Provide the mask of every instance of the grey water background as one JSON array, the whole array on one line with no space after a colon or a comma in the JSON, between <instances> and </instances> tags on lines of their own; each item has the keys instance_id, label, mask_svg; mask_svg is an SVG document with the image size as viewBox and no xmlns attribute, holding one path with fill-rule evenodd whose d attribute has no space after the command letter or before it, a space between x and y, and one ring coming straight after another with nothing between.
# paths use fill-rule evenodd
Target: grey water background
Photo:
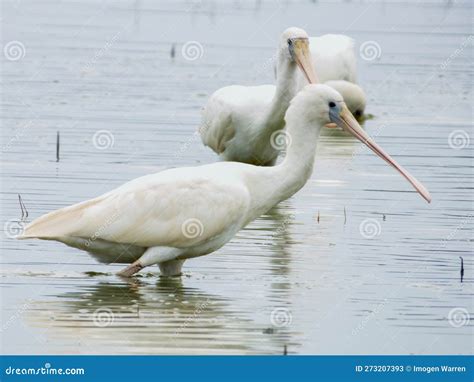
<instances>
[{"instance_id":1,"label":"grey water background","mask_svg":"<svg viewBox=\"0 0 474 382\"><path fill-rule=\"evenodd\" d=\"M340 2L300 1L210 1L160 2L138 1L2 1L1 104L2 119L1 200L3 233L1 247L1 352L19 354L67 353L158 354L281 354L285 345L292 354L472 354L473 279L472 234L473 225L472 110L472 6L469 1L401 2L345 1ZM392 155L428 187L434 199L429 206L398 174L354 139L342 133L324 133L319 144L314 173L304 189L243 229L230 243L216 253L186 262L181 279L159 279L156 266L128 283L114 275L122 266L99 264L83 252L53 242L13 240L9 231L21 215L17 194L21 194L31 220L51 210L94 197L133 178L172 166L199 165L217 160L213 152L203 146L195 133L200 121L200 110L213 90L229 84L261 84L273 82L273 55L280 31L291 25L303 27L312 35L341 32L355 38L357 53L364 42L376 42L380 48L374 57L359 57L359 81L368 94L367 112L374 115L363 126ZM24 48L13 60L5 48L9 41L20 41ZM61 133L60 162L55 158L57 130ZM199 41L198 52L181 50L191 41ZM461 284L459 255L464 258L465 278ZM169 57L174 43L175 58Z\"/></svg>"}]
</instances>

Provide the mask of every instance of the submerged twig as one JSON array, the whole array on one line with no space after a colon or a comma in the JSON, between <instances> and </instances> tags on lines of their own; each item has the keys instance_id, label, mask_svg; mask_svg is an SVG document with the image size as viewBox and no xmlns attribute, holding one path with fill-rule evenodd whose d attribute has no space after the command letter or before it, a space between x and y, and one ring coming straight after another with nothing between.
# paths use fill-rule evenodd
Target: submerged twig
<instances>
[{"instance_id":1,"label":"submerged twig","mask_svg":"<svg viewBox=\"0 0 474 382\"><path fill-rule=\"evenodd\" d=\"M20 194L18 194L18 197L21 210L21 221L24 221L28 216L28 210L26 208L25 204L23 202Z\"/></svg>"},{"instance_id":2,"label":"submerged twig","mask_svg":"<svg viewBox=\"0 0 474 382\"><path fill-rule=\"evenodd\" d=\"M173 60L175 57L176 47L175 45L177 44L173 43L171 47L170 54L170 56Z\"/></svg>"},{"instance_id":3,"label":"submerged twig","mask_svg":"<svg viewBox=\"0 0 474 382\"><path fill-rule=\"evenodd\" d=\"M460 278L461 284L463 281L464 273L463 258L464 257L459 256L459 257L461 260Z\"/></svg>"},{"instance_id":4,"label":"submerged twig","mask_svg":"<svg viewBox=\"0 0 474 382\"><path fill-rule=\"evenodd\" d=\"M56 149L56 162L59 162L60 158L59 154L60 152L60 133L61 132L57 131Z\"/></svg>"}]
</instances>

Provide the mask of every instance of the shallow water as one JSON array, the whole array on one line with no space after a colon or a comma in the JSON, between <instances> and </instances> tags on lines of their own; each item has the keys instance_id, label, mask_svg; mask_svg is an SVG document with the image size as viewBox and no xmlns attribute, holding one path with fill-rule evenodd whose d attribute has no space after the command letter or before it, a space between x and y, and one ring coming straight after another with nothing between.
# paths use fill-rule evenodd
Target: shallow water
<instances>
[{"instance_id":1,"label":"shallow water","mask_svg":"<svg viewBox=\"0 0 474 382\"><path fill-rule=\"evenodd\" d=\"M472 41L470 37L470 2L381 3L365 2L234 2L224 5L210 0L161 3L140 0L116 3L35 1L26 2L2 1L2 46L15 39L23 43L25 56L14 62L2 54L2 221L4 228L1 247L2 353L138 353L209 353L280 354L285 344L291 354L423 354L472 352L473 281L472 274L473 185L471 112L472 98ZM350 34L360 44L375 39L381 56L371 61L360 58L360 81L370 98L367 111L376 117L365 122L365 128L379 143L428 187L434 199L431 205L426 204L401 177L353 139L339 132L325 133L319 144L314 174L303 190L245 228L227 246L209 256L187 261L182 279L161 280L155 267L128 283L113 275L122 266L98 264L86 254L54 242L12 240L10 230L21 216L17 194L21 194L31 219L57 208L101 194L127 180L171 166L195 165L217 160L194 134L205 99L216 88L233 83L252 84L273 82L272 56L279 31L290 25L304 26L313 36L330 32ZM198 40L203 47L202 56L193 61L184 59L180 48L187 41ZM105 149L97 149L92 136L103 129ZM60 162L55 158L57 130L61 135ZM459 255L464 258L465 276L461 284ZM175 42L176 58L170 59L170 48Z\"/></svg>"}]
</instances>

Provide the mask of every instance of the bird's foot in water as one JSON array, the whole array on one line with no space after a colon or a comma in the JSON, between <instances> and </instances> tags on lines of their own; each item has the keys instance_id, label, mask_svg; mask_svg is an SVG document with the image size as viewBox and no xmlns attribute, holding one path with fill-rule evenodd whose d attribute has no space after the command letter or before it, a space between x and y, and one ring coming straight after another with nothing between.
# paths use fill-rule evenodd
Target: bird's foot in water
<instances>
[{"instance_id":1,"label":"bird's foot in water","mask_svg":"<svg viewBox=\"0 0 474 382\"><path fill-rule=\"evenodd\" d=\"M125 277L130 277L145 267L138 262L134 262L123 269L117 273L118 276Z\"/></svg>"},{"instance_id":2,"label":"bird's foot in water","mask_svg":"<svg viewBox=\"0 0 474 382\"><path fill-rule=\"evenodd\" d=\"M169 260L171 261L162 262L157 265L159 265L161 274L159 275L162 277L178 277L182 275L182 268L184 261L185 260Z\"/></svg>"}]
</instances>

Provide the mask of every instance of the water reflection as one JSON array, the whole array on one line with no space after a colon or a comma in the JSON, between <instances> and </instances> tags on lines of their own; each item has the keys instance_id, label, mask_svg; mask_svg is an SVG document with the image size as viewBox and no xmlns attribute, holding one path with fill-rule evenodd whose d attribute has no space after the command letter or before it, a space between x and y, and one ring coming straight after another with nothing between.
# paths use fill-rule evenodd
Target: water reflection
<instances>
[{"instance_id":1,"label":"water reflection","mask_svg":"<svg viewBox=\"0 0 474 382\"><path fill-rule=\"evenodd\" d=\"M79 290L58 295L55 301L38 301L31 304L27 319L30 324L40 330L43 342L54 349L64 352L83 353L183 353L222 354L261 353L265 348L267 352L279 352L287 338L286 334L267 330L241 312L237 311L231 300L193 288L185 287L186 279L174 278L161 278L154 284L149 282L150 276L124 283L100 281L96 285L79 288Z\"/></svg>"},{"instance_id":2,"label":"water reflection","mask_svg":"<svg viewBox=\"0 0 474 382\"><path fill-rule=\"evenodd\" d=\"M237 317L232 322L245 323L231 312L223 299L197 290L183 287L181 279L160 279L156 285L137 281L124 284L101 282L92 287L87 287L75 292L69 292L59 296L57 302L37 303L36 314L30 317L36 326L48 327L50 333L73 343L79 341L79 352L84 353L102 351L109 351L122 353L133 352L169 353L190 351L194 352L213 353L221 345L230 350L247 351L244 341L237 344L222 338L214 337L214 333L221 333L224 325L229 323L230 317ZM40 312L55 312L54 319Z\"/></svg>"}]
</instances>

